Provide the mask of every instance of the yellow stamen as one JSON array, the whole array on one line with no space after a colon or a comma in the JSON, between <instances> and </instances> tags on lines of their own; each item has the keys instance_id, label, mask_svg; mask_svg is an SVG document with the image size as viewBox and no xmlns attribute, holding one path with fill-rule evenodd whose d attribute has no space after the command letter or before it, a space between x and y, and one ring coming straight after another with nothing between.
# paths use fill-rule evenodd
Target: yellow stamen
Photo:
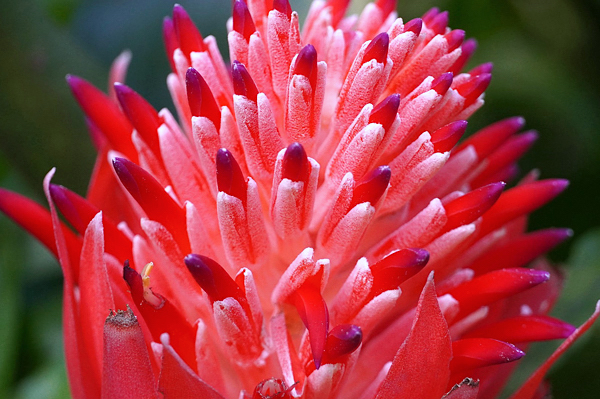
<instances>
[{"instance_id":1,"label":"yellow stamen","mask_svg":"<svg viewBox=\"0 0 600 399\"><path fill-rule=\"evenodd\" d=\"M153 262L149 262L143 269L141 274L143 285L143 296L145 301L149 303L156 308L160 308L164 304L164 300L160 297L153 293L150 286L150 274L154 266Z\"/></svg>"}]
</instances>

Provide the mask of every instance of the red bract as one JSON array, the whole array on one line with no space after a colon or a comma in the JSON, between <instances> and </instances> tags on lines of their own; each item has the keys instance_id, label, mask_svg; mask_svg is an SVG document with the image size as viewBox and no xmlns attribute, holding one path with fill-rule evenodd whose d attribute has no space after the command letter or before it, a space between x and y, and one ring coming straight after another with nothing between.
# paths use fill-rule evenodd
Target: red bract
<instances>
[{"instance_id":1,"label":"red bract","mask_svg":"<svg viewBox=\"0 0 600 399\"><path fill-rule=\"evenodd\" d=\"M345 17L349 0L314 1L302 30L287 0L235 0L229 42L232 66L225 65L212 36L203 37L181 5L162 23L165 45L172 71L167 80L180 121L166 109L157 111L123 81L129 56L118 57L112 70L110 96L73 75L66 79L85 114L99 154L87 199L51 182L54 170L43 181L50 211L19 195L0 189L0 209L41 241L59 259L65 276L63 324L68 372L73 398L128 397L283 399L493 398L501 391L511 369L500 365L519 360L530 342L567 338L553 356L514 395L515 399L536 398L549 366L598 318L598 309L580 329L547 315L559 292L556 269L540 256L572 234L567 228L526 232L527 216L566 189L565 179L536 180L534 173L515 184L516 163L538 138L535 132L518 133L524 126L523 117L508 118L480 130L457 145L467 128L467 120L483 103L483 93L491 81L492 64L483 64L467 72L460 72L475 50L477 42L448 27L448 13L435 9L405 24L394 12L394 0L376 0L357 17Z\"/></svg>"}]
</instances>

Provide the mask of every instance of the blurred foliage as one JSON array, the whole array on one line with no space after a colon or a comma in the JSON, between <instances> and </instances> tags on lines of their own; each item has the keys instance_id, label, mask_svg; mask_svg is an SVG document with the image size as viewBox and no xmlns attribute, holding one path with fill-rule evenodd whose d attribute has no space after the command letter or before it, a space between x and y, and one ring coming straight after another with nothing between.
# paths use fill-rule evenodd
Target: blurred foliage
<instances>
[{"instance_id":1,"label":"blurred foliage","mask_svg":"<svg viewBox=\"0 0 600 399\"><path fill-rule=\"evenodd\" d=\"M600 114L600 82L596 60L600 45L600 4L594 0L402 0L398 12L407 20L421 15L433 5L450 11L450 26L464 29L469 37L476 37L480 45L470 65L493 60L494 77L486 95L486 105L470 121L470 133L492 122L513 115L524 115L530 128L540 130L540 138L533 151L520 163L524 173L538 167L544 176L569 178L572 187L556 200L533 215L531 227L567 226L575 229L575 239L552 254L555 259L566 259L572 274L555 314L575 324L588 317L598 296L600 268L600 231L591 229L600 224L596 201L599 196L600 156ZM3 55L0 70L0 185L44 202L41 187L43 176L53 165L58 168L56 181L84 194L93 163L93 151L82 116L63 79L67 73L78 74L105 89L110 62L124 49L129 48L134 56L128 75L128 84L145 96L156 107L172 107L164 81L169 70L162 45L161 29L162 17L170 14L172 3L162 0L27 0L0 2L0 50ZM60 268L42 248L5 218L0 219L0 398L62 398L68 396L60 335L61 285ZM594 372L599 369L600 333L597 327L561 361L551 374L556 398L596 398L600 382ZM181 1L205 35L215 35L227 59L225 22L230 12L224 0ZM532 366L557 345L534 347L527 357ZM305 15L309 1L291 1L301 15ZM356 8L367 1L355 1Z\"/></svg>"}]
</instances>

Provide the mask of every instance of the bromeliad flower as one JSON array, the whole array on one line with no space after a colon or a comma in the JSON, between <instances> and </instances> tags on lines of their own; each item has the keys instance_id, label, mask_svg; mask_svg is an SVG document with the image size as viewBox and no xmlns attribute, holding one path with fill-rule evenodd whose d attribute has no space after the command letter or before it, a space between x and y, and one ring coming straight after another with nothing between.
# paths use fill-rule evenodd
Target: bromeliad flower
<instances>
[{"instance_id":1,"label":"bromeliad flower","mask_svg":"<svg viewBox=\"0 0 600 399\"><path fill-rule=\"evenodd\" d=\"M504 186L517 176L516 162L537 138L520 117L506 119L480 130L458 144L467 127L466 119L483 105L483 94L491 79L491 63L461 73L477 44L462 31L448 28L448 14L433 8L421 18L405 22L396 16L393 0L376 0L358 16L345 16L349 0L314 1L302 29L287 0L235 0L228 38L232 65L226 66L212 37L203 38L181 5L164 22L164 39L172 71L167 80L180 122L165 108L159 112L123 82L129 57L118 57L112 69L109 96L77 76L66 78L85 115L99 154L86 199L52 182L53 170L43 181L50 211L19 195L3 190L0 194L0 208L45 244L60 261L64 275L64 328L67 365L72 394L77 398L302 398L496 398L530 342L568 338L512 397L518 399L541 397L547 385L541 384L548 367L598 318L599 309L579 329L548 315L560 291L562 275L540 256L570 236L568 228L526 232L527 216L562 192L568 182L558 179L539 180L534 171L508 189Z\"/></svg>"}]
</instances>

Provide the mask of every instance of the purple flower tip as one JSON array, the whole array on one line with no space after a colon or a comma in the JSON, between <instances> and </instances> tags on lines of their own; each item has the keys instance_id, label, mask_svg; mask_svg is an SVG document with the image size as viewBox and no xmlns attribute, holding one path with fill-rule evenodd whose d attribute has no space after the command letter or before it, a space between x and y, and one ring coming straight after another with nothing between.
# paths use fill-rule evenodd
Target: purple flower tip
<instances>
[{"instance_id":1,"label":"purple flower tip","mask_svg":"<svg viewBox=\"0 0 600 399\"><path fill-rule=\"evenodd\" d=\"M246 68L243 64L236 60L232 63L232 70L231 70L233 82L234 90L235 94L247 97L250 101L257 102L257 96L259 92L255 84Z\"/></svg>"},{"instance_id":2,"label":"purple flower tip","mask_svg":"<svg viewBox=\"0 0 600 399\"><path fill-rule=\"evenodd\" d=\"M356 350L360 345L362 341L362 331L359 326L351 324L345 324L334 327L329 333L327 339L326 348L325 350L327 358L332 359L349 354Z\"/></svg>"},{"instance_id":3,"label":"purple flower tip","mask_svg":"<svg viewBox=\"0 0 600 399\"><path fill-rule=\"evenodd\" d=\"M374 59L379 63L385 63L387 59L388 50L389 44L389 37L386 32L382 32L376 36L369 44L366 49L363 58L363 63L367 62Z\"/></svg>"},{"instance_id":4,"label":"purple flower tip","mask_svg":"<svg viewBox=\"0 0 600 399\"><path fill-rule=\"evenodd\" d=\"M282 175L283 177L295 182L301 181L305 182L308 180L308 176L310 172L309 163L306 152L302 145L298 142L294 142L288 146L284 155L282 163Z\"/></svg>"}]
</instances>

